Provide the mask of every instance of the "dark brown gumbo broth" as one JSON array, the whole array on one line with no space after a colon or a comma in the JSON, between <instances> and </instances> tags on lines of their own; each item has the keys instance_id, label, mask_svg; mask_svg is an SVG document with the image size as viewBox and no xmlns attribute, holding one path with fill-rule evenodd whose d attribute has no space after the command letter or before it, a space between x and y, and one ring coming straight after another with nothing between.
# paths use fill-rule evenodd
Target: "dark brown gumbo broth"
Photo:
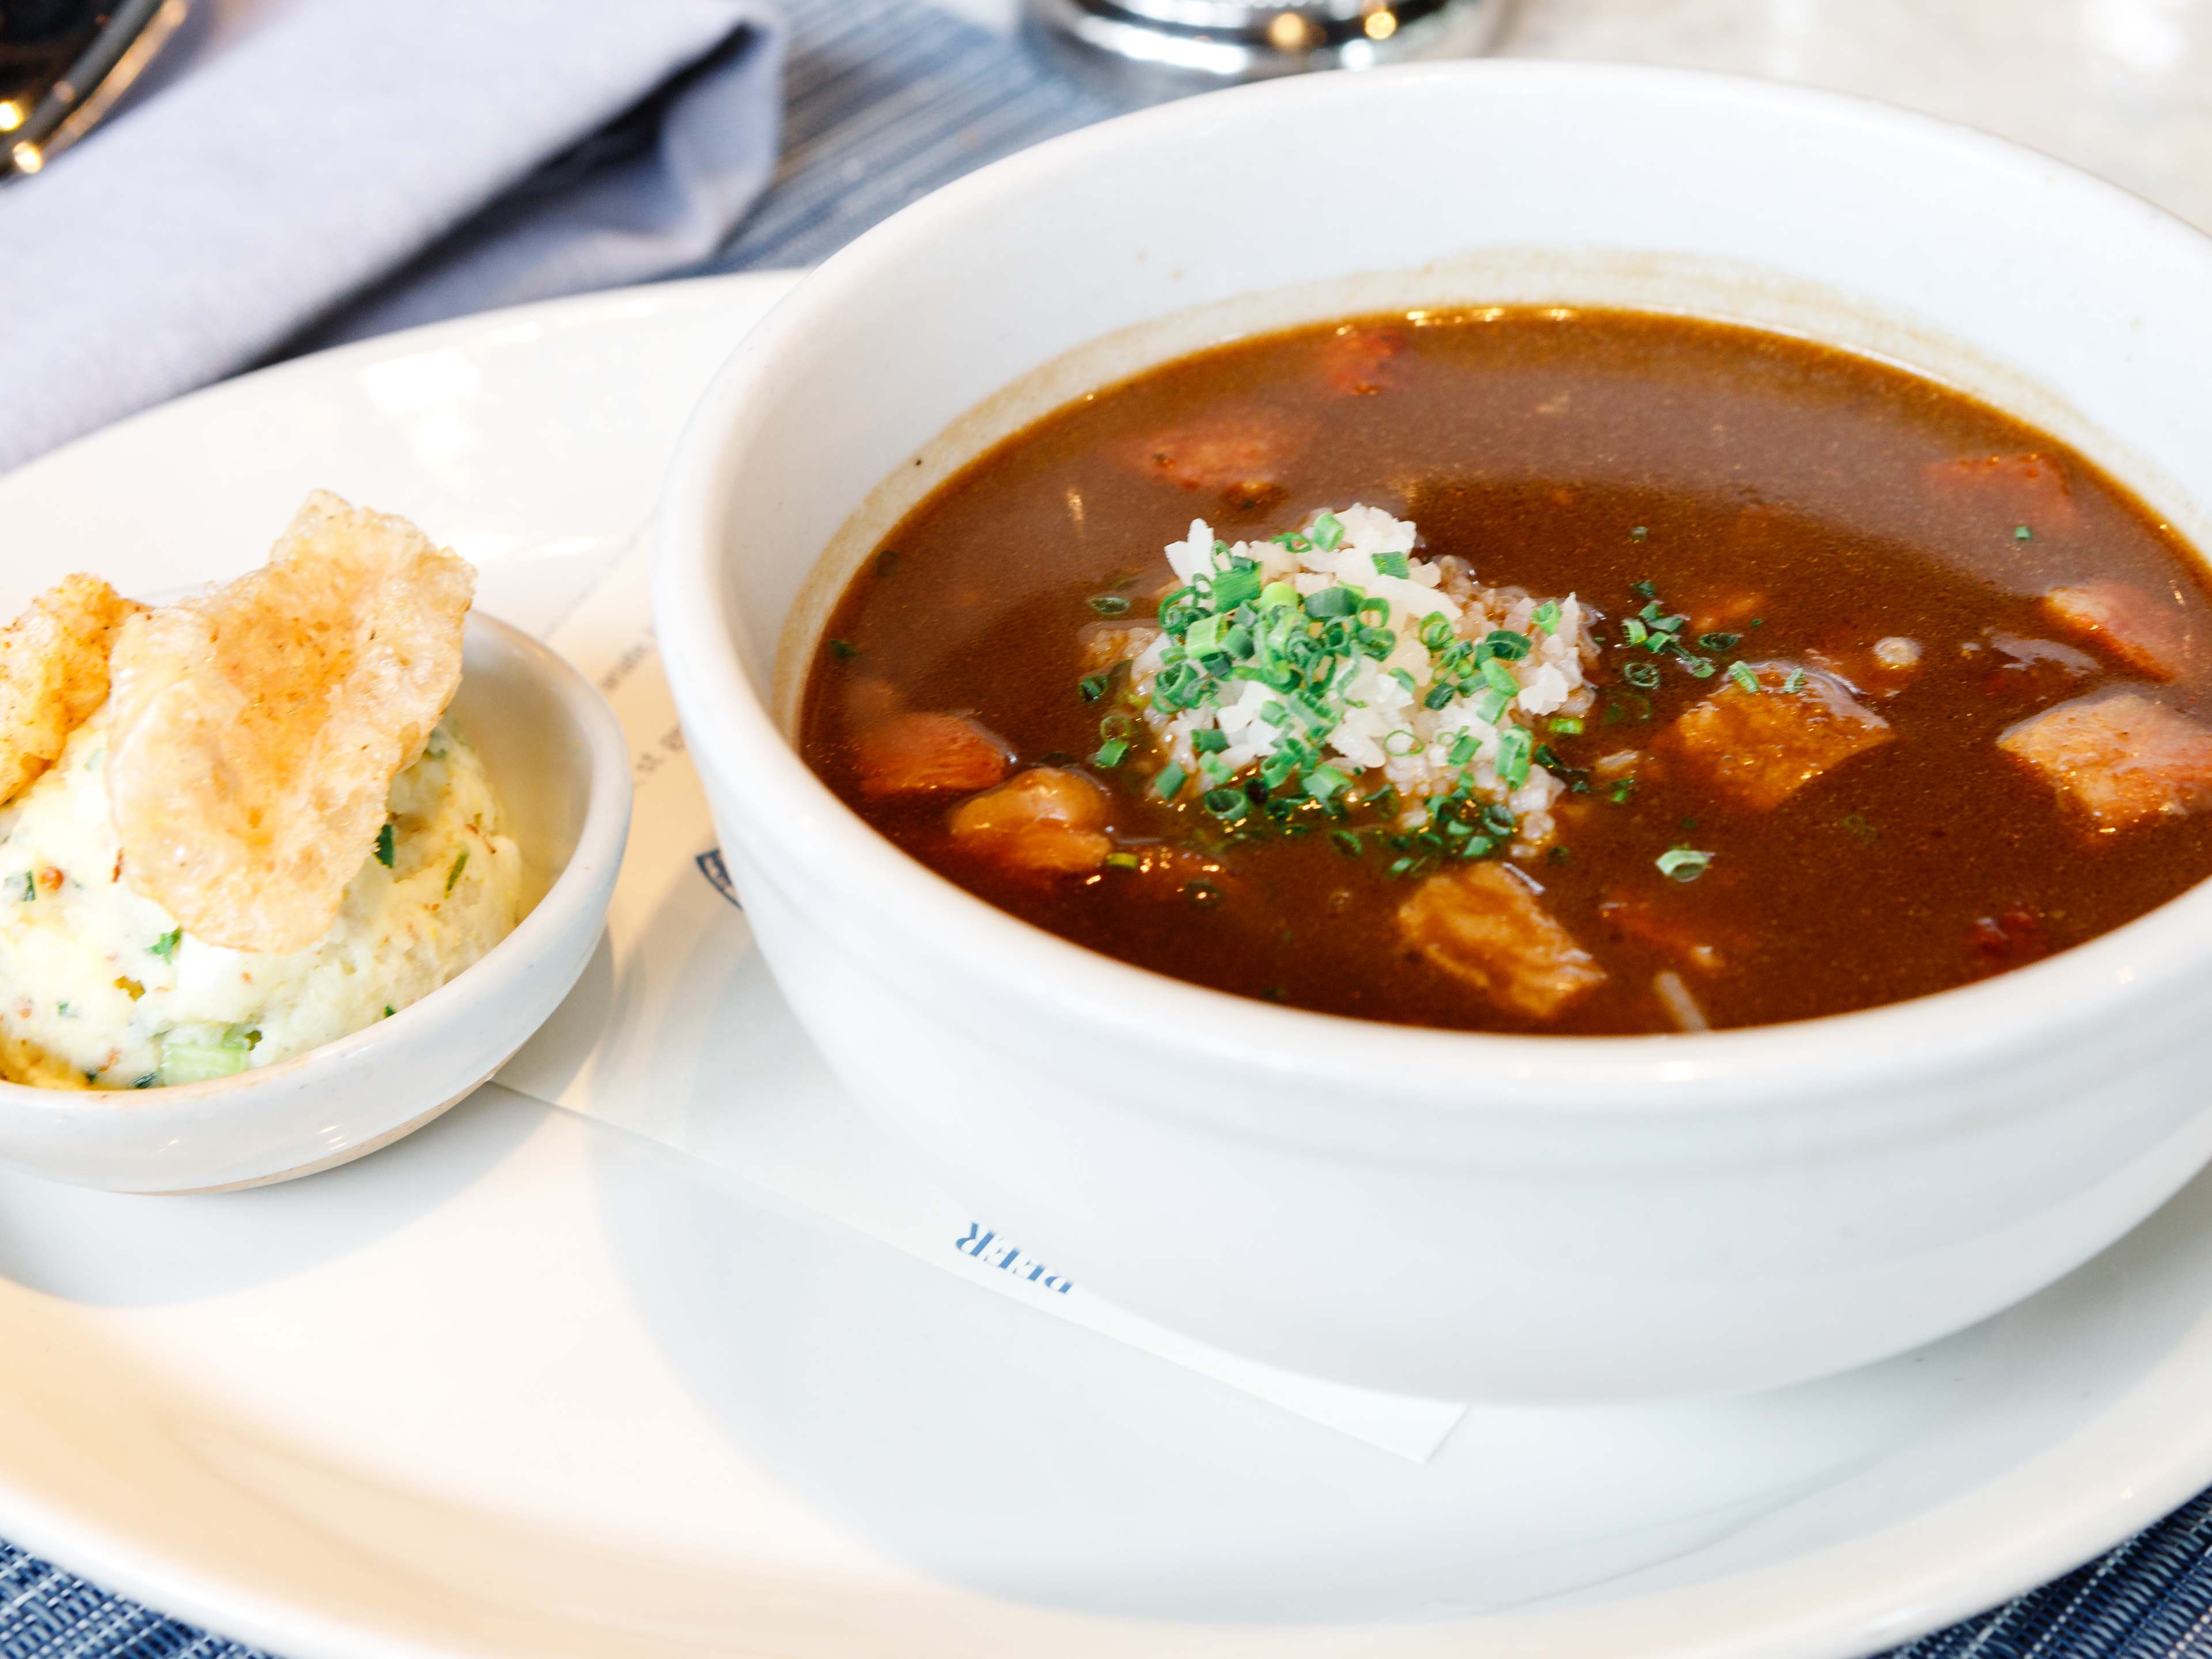
<instances>
[{"instance_id":1,"label":"dark brown gumbo broth","mask_svg":"<svg viewBox=\"0 0 2212 1659\"><path fill-rule=\"evenodd\" d=\"M910 514L843 596L810 678L801 724L805 757L852 807L909 854L995 905L1083 945L1195 983L1318 1011L1443 1027L1597 1034L1749 1025L1835 1013L1945 989L2066 949L2142 914L2212 872L2212 710L2206 710L2208 592L2195 556L2124 490L2060 443L1962 395L1880 364L1792 338L1680 318L1589 310L1492 309L1371 318L1237 343L1154 370L1060 409L972 463ZM1382 744L1367 766L1342 752L1356 727Z\"/></svg>"}]
</instances>

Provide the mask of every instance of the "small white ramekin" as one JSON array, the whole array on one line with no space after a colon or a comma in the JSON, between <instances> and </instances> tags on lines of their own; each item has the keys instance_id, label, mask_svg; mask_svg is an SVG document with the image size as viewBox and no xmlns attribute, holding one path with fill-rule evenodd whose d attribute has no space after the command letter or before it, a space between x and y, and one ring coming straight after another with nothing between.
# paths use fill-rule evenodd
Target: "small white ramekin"
<instances>
[{"instance_id":1,"label":"small white ramekin","mask_svg":"<svg viewBox=\"0 0 2212 1659\"><path fill-rule=\"evenodd\" d=\"M1613 1039L1481 1036L1322 1018L1207 992L1094 955L990 908L906 857L836 801L789 743L792 690L843 576L927 487L1023 422L1086 388L1216 338L1364 309L1486 301L1638 305L1756 321L1887 356L1986 395L2085 449L2203 544L2212 520L2212 243L2142 202L2045 158L1973 132L1861 101L1745 80L1628 68L1490 62L1304 80L1194 99L1073 135L991 167L905 211L829 261L744 342L695 416L666 487L657 534L659 633L690 743L761 946L801 1018L860 1099L969 1206L1103 1297L1195 1335L1297 1370L1441 1396L1553 1401L1760 1388L1841 1370L1950 1333L2045 1285L2141 1221L2212 1155L2212 888L2202 887L2090 945L1990 982L1847 1017L1733 1033Z\"/></svg>"},{"instance_id":2,"label":"small white ramekin","mask_svg":"<svg viewBox=\"0 0 2212 1659\"><path fill-rule=\"evenodd\" d=\"M532 907L514 933L448 984L374 1026L286 1062L201 1084L134 1091L54 1091L0 1083L0 1158L62 1182L130 1193L185 1193L252 1186L313 1173L372 1152L428 1122L480 1086L562 1004L597 945L626 842L633 792L628 747L617 719L599 692L560 657L512 626L477 613L468 623L463 679L452 715L483 757L526 863Z\"/></svg>"}]
</instances>

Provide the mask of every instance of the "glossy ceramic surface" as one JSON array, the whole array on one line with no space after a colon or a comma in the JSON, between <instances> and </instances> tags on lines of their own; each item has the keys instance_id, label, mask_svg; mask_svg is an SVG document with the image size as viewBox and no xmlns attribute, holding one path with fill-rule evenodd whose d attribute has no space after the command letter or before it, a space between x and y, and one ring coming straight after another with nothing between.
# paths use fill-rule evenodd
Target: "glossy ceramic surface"
<instances>
[{"instance_id":1,"label":"glossy ceramic surface","mask_svg":"<svg viewBox=\"0 0 2212 1659\"><path fill-rule=\"evenodd\" d=\"M1660 1039L1498 1038L1330 1019L1212 994L1133 969L1016 922L911 862L838 804L788 747L782 718L835 589L912 501L986 444L1073 393L1210 340L1288 322L1425 303L1634 303L1784 326L1904 361L1973 389L2076 441L2200 541L2212 520L2212 415L2196 390L2212 372L2212 243L2134 198L1998 140L1873 105L1740 80L1629 69L1487 62L1333 76L1217 94L1085 131L1001 162L908 210L823 265L738 352L686 433L659 519L657 613L672 681L751 922L798 1013L854 1091L972 1208L1005 1222L1130 1311L1287 1369L1430 1396L1551 1403L1776 1387L1890 1355L1985 1316L2075 1267L2150 1213L2211 1154L2211 888L2033 969L1936 997L1796 1026ZM1285 203L1359 202L1355 234L1285 234ZM1372 170L1370 156L1429 149L1470 159L1448 177ZM2032 264L2013 250L2052 225Z\"/></svg>"},{"instance_id":2,"label":"glossy ceramic surface","mask_svg":"<svg viewBox=\"0 0 2212 1659\"><path fill-rule=\"evenodd\" d=\"M1872 1651L1959 1617L2087 1559L2212 1480L2212 1189L2200 1183L2111 1254L1990 1324L1883 1366L1750 1401L1604 1410L1476 1410L1426 1467L1413 1466L807 1218L735 1177L493 1086L397 1148L307 1182L189 1202L121 1197L0 1173L0 1534L164 1608L298 1659L950 1659L980 1653L1425 1659L1832 1659ZM282 522L305 478L467 525L501 611L544 630L571 605L579 541L623 542L643 522L677 425L728 349L783 289L769 277L599 297L369 345L274 372L151 416L0 485L0 507L34 551L4 574L27 587L69 568L88 514L146 587L216 574L235 561L224 514ZM836 1086L762 979L757 1066L730 1078L721 1109L735 1116ZM544 420L556 389L580 410L623 411L602 430ZM422 388L394 413L371 396L396 362ZM121 477L145 488L86 496L82 483Z\"/></svg>"}]
</instances>

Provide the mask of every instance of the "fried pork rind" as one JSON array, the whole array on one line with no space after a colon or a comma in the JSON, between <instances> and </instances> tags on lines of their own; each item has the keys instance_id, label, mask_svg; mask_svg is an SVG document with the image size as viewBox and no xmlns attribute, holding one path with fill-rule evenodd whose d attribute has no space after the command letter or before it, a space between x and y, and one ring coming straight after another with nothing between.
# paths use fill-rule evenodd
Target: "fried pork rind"
<instances>
[{"instance_id":1,"label":"fried pork rind","mask_svg":"<svg viewBox=\"0 0 2212 1659\"><path fill-rule=\"evenodd\" d=\"M195 939L238 950L290 953L315 943L337 919L344 890L371 854L394 776L416 758L460 682L465 621L472 599L473 570L399 518L355 509L336 496L317 491L276 544L267 566L219 591L134 618L115 648L108 791L131 888L162 906Z\"/></svg>"},{"instance_id":2,"label":"fried pork rind","mask_svg":"<svg viewBox=\"0 0 2212 1659\"><path fill-rule=\"evenodd\" d=\"M102 705L109 693L109 656L118 629L139 608L119 596L103 580L74 574L36 599L27 611L0 633L0 805L4 805L42 775L59 755L71 732Z\"/></svg>"}]
</instances>

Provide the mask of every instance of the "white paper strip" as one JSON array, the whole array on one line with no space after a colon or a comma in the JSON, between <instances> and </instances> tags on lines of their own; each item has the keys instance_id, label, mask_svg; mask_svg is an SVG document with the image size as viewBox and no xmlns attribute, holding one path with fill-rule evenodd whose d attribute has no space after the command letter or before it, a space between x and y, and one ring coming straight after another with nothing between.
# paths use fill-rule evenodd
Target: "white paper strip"
<instances>
[{"instance_id":1,"label":"white paper strip","mask_svg":"<svg viewBox=\"0 0 2212 1659\"><path fill-rule=\"evenodd\" d=\"M836 1082L791 1016L760 959L720 859L702 788L688 759L651 630L648 556L641 539L550 641L608 693L631 739L638 792L634 831L611 907L607 940L578 989L546 1029L501 1073L505 1085L725 1167L769 1189L983 1285L1218 1380L1248 1394L1418 1462L1431 1456L1465 1413L1461 1404L1389 1395L1288 1373L1218 1351L1127 1314L1073 1285L1036 1241L1006 1238L917 1175Z\"/></svg>"}]
</instances>

